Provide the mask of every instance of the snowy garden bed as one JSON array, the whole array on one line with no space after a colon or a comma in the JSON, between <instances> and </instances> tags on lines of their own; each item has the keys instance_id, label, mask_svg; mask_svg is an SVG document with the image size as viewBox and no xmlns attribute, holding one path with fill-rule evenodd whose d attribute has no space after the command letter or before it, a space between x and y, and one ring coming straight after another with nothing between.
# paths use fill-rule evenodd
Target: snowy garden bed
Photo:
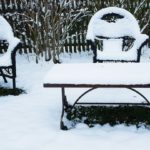
<instances>
[{"instance_id":1,"label":"snowy garden bed","mask_svg":"<svg viewBox=\"0 0 150 150\"><path fill-rule=\"evenodd\" d=\"M43 60L40 60L39 64L35 64L35 57L30 56L26 55L17 55L17 74L18 72L17 82L18 88L21 88L25 90L27 94L22 94L18 96L0 96L0 144L1 150L17 149L26 150L32 150L34 149L39 150L43 149L46 150L51 149L56 150L60 149L67 150L73 149L71 150L84 149L90 150L92 149L97 150L101 147L102 149L109 150L115 149L116 150L127 150L135 149L137 150L146 149L150 146L149 142L150 136L150 131L142 127L138 129L134 125L127 127L123 124L112 127L107 124L103 126L97 125L93 128L89 128L86 124L80 123L72 130L66 132L60 130L59 125L60 116L61 110L61 104L60 99L61 95L59 89L51 89L51 90L43 88L43 77L47 72L53 65L53 63L44 62ZM124 102L128 97L134 101L140 101L140 99L134 94L127 91L117 90L119 89L106 91L103 89L98 97L101 96L103 100L107 101L110 100L120 100L120 97ZM63 63L88 63L92 62L92 55L88 53L78 53L73 55L63 54L61 55L61 59ZM149 49L144 51L142 58L142 62L150 62L149 56L150 56ZM69 98L72 98L80 94L84 89L73 92L71 91L66 91L71 94L69 94ZM149 99L150 95L149 89L140 89ZM85 99L96 99L93 94ZM10 81L7 85L3 85L8 87L12 85ZM3 83L2 79L0 83ZM114 97L111 97L113 93ZM78 142L76 141L78 138Z\"/></svg>"}]
</instances>

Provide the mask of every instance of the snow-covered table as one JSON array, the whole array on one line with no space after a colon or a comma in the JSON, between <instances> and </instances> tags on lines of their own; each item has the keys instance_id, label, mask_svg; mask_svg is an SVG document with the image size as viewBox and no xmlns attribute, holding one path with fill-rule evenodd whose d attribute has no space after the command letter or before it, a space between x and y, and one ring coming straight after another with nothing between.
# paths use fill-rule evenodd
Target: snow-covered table
<instances>
[{"instance_id":1,"label":"snow-covered table","mask_svg":"<svg viewBox=\"0 0 150 150\"><path fill-rule=\"evenodd\" d=\"M44 87L49 88L61 88L62 90L62 101L63 107L61 119L61 129L66 129L66 128L63 122L64 111L70 106L65 93L65 88L90 88L85 92L78 98L77 99L71 107L73 108L76 104L125 104L144 105L148 105L150 104L147 98L135 89L133 88L150 88L150 63L99 63L95 64L85 63L83 64L62 64L54 65L50 71L47 74L44 79ZM129 89L138 94L144 99L146 103L82 103L78 101L87 93L97 88L125 88Z\"/></svg>"}]
</instances>

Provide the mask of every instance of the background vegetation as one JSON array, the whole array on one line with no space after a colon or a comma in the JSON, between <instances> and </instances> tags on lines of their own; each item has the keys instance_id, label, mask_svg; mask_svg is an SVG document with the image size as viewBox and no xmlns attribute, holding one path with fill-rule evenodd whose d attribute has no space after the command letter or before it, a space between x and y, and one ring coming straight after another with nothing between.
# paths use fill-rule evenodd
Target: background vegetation
<instances>
[{"instance_id":1,"label":"background vegetation","mask_svg":"<svg viewBox=\"0 0 150 150\"><path fill-rule=\"evenodd\" d=\"M150 4L149 0L89 0L0 0L0 12L10 23L15 31L15 35L22 39L23 43L23 49L19 52L30 53L35 52L37 55L37 61L40 54L44 55L45 60L49 60L53 59L53 61L57 63L59 60L59 54L64 51L69 52L85 51L89 49L85 39L86 32L88 23L92 15L97 11L102 8L110 6L115 6L127 9L129 11L136 17L139 22L140 27L142 32L150 35Z\"/></svg>"}]
</instances>

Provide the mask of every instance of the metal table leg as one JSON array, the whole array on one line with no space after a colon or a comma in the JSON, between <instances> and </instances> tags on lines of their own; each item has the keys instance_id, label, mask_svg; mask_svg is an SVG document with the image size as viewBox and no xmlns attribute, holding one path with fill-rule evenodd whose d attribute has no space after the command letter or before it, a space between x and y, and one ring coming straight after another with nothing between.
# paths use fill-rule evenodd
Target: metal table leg
<instances>
[{"instance_id":1,"label":"metal table leg","mask_svg":"<svg viewBox=\"0 0 150 150\"><path fill-rule=\"evenodd\" d=\"M64 125L63 119L65 111L66 108L67 110L68 105L67 98L65 94L65 88L63 87L61 88L62 98L62 111L60 124L60 128L63 130L68 130L67 126Z\"/></svg>"}]
</instances>

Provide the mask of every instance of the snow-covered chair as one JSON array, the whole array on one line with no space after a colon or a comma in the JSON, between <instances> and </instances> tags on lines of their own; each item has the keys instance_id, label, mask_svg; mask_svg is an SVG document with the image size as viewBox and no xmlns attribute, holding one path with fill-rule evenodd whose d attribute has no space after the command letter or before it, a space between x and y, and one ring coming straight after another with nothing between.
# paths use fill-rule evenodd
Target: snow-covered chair
<instances>
[{"instance_id":1,"label":"snow-covered chair","mask_svg":"<svg viewBox=\"0 0 150 150\"><path fill-rule=\"evenodd\" d=\"M93 58L93 62L113 61L122 62L140 62L141 50L148 42L148 36L144 34L141 34L141 32L138 24L136 20L133 15L129 12L121 8L115 7L109 7L100 10L93 15L89 23L88 28L86 39L91 45L91 50L92 48L94 54Z\"/></svg>"},{"instance_id":2,"label":"snow-covered chair","mask_svg":"<svg viewBox=\"0 0 150 150\"><path fill-rule=\"evenodd\" d=\"M16 60L15 58L17 49L21 46L21 43L19 39L15 37L14 36L12 29L8 22L1 16L0 17L0 40L2 44L2 41L5 45L5 47L8 43L8 47L6 52L0 55L0 76L2 76L2 79L3 77L5 83L7 83L7 79L5 78L9 78L12 79L13 85L13 89L17 88L16 87L16 80L15 82L16 76Z\"/></svg>"}]
</instances>

